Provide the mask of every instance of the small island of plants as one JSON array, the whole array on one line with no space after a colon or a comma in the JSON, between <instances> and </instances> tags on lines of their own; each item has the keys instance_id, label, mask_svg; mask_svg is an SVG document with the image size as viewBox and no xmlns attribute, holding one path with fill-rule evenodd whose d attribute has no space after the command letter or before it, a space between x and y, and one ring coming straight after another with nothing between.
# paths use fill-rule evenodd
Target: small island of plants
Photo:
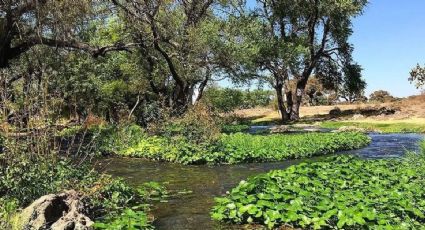
<instances>
[{"instance_id":1,"label":"small island of plants","mask_svg":"<svg viewBox=\"0 0 425 230\"><path fill-rule=\"evenodd\" d=\"M256 162L266 162L281 161L291 159L304 158L335 153L338 151L350 150L360 148L365 146L370 143L370 138L366 135L359 133L326 133L292 134L294 135L283 134L265 135L267 136L240 133L223 135L213 144L195 144L184 138L170 139L156 136L143 138L135 145L118 152L118 155L144 158L148 159L175 162L186 164L230 164Z\"/></svg>"}]
</instances>

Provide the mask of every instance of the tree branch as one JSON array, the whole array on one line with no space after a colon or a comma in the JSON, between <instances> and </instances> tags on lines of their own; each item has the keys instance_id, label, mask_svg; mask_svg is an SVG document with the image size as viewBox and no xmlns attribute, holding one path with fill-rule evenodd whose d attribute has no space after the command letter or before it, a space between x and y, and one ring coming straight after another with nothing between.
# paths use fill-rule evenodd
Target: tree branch
<instances>
[{"instance_id":1,"label":"tree branch","mask_svg":"<svg viewBox=\"0 0 425 230\"><path fill-rule=\"evenodd\" d=\"M21 43L16 46L11 48L11 57L13 58L18 56L24 52L28 50L33 46L38 45L45 45L53 47L67 48L71 48L87 52L91 54L94 57L104 56L107 53L113 51L124 51L131 52L130 48L134 47L138 45L138 43L127 43L129 44L116 43L115 45L111 45L100 47L95 47L83 42L81 42L74 40L58 40L49 38L41 37L42 38L34 37L29 37L26 41Z\"/></svg>"}]
</instances>

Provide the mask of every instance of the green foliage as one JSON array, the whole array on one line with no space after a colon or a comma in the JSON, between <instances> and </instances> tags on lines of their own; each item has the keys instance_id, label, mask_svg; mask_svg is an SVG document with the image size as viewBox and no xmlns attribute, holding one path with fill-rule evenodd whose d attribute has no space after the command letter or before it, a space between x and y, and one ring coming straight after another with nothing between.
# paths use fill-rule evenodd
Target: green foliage
<instances>
[{"instance_id":1,"label":"green foliage","mask_svg":"<svg viewBox=\"0 0 425 230\"><path fill-rule=\"evenodd\" d=\"M105 191L113 191L112 198L106 198L107 201L116 199L121 201L125 206L121 206L116 208L111 212L104 211L103 214L107 213L106 217L98 220L93 227L96 229L114 230L141 229L153 229L155 228L151 225L152 219L147 213L149 210L149 205L143 204L141 205L134 202L127 202L135 199L140 202L147 203L151 201L163 200L164 198L168 197L168 192L162 184L155 182L148 182L139 187L135 190L121 182L117 184L121 189L116 189L106 188ZM126 194L128 196L121 197ZM128 201L123 203L122 201Z\"/></svg>"},{"instance_id":2,"label":"green foliage","mask_svg":"<svg viewBox=\"0 0 425 230\"><path fill-rule=\"evenodd\" d=\"M287 224L296 228L317 229L418 229L425 224L425 202L423 201L425 181L423 171L425 164L424 158L419 158L414 161L398 160L361 160L351 156L339 156L329 158L323 162L305 163L253 177L243 181L225 197L216 199L216 204L211 213L213 219L235 223L257 223L271 228Z\"/></svg>"},{"instance_id":3,"label":"green foliage","mask_svg":"<svg viewBox=\"0 0 425 230\"><path fill-rule=\"evenodd\" d=\"M259 106L265 106L269 105L272 99L273 92L267 90L263 90L259 89L250 91L251 90L244 90L228 88L210 87L205 91L204 96L204 100L211 104L214 108L221 112L230 112L236 109L244 109L251 108Z\"/></svg>"},{"instance_id":4,"label":"green foliage","mask_svg":"<svg viewBox=\"0 0 425 230\"><path fill-rule=\"evenodd\" d=\"M424 87L425 83L425 67L420 66L422 65L417 64L417 66L411 70L409 79L408 79L411 83L415 83L415 85L418 89Z\"/></svg>"},{"instance_id":5,"label":"green foliage","mask_svg":"<svg viewBox=\"0 0 425 230\"><path fill-rule=\"evenodd\" d=\"M421 142L420 147L421 150L423 155L425 156L425 140Z\"/></svg>"},{"instance_id":6,"label":"green foliage","mask_svg":"<svg viewBox=\"0 0 425 230\"><path fill-rule=\"evenodd\" d=\"M134 188L130 186L121 179L115 179L108 175L97 175L97 177L90 177L80 181L77 190L86 193L88 198L87 201L90 211L91 216L95 219L105 216L113 216L121 214L121 210L129 206L137 205L139 202L144 201L143 197L139 195L138 191Z\"/></svg>"},{"instance_id":7,"label":"green foliage","mask_svg":"<svg viewBox=\"0 0 425 230\"><path fill-rule=\"evenodd\" d=\"M3 197L1 198L0 199L0 229L7 229L10 227L9 224L10 223L12 218L16 212L16 211L18 208L18 201L14 199L8 199Z\"/></svg>"},{"instance_id":8,"label":"green foliage","mask_svg":"<svg viewBox=\"0 0 425 230\"><path fill-rule=\"evenodd\" d=\"M102 127L98 130L94 130L93 133L96 134L92 137L96 140L96 144L98 145L101 152L110 153L115 153L132 145L136 143L146 135L144 131L140 126L136 125L125 125L121 126L114 126Z\"/></svg>"},{"instance_id":9,"label":"green foliage","mask_svg":"<svg viewBox=\"0 0 425 230\"><path fill-rule=\"evenodd\" d=\"M280 161L288 159L303 158L329 154L344 150L349 150L359 148L369 144L370 138L363 134L359 133L320 133L302 134L284 135L280 134L266 135L254 135L239 133L230 135L223 135L221 150L224 158L220 160L227 163L258 162L265 162Z\"/></svg>"},{"instance_id":10,"label":"green foliage","mask_svg":"<svg viewBox=\"0 0 425 230\"><path fill-rule=\"evenodd\" d=\"M364 100L364 91L367 85L361 74L362 69L360 65L356 64L350 64L346 66L345 66L343 70L344 73L343 82L340 92L341 97L345 99L349 102L360 101Z\"/></svg>"},{"instance_id":11,"label":"green foliage","mask_svg":"<svg viewBox=\"0 0 425 230\"><path fill-rule=\"evenodd\" d=\"M206 143L195 144L188 142L185 138L171 139L156 136L143 138L138 144L118 153L122 155L156 160L175 162L186 164L232 164L248 162L261 162L280 161L288 159L301 158L329 154L344 150L359 148L368 144L371 140L366 135L358 133L327 133L305 134L283 135L279 134L266 136L237 133L238 134L224 135L215 144L204 144Z\"/></svg>"},{"instance_id":12,"label":"green foliage","mask_svg":"<svg viewBox=\"0 0 425 230\"><path fill-rule=\"evenodd\" d=\"M75 144L81 145L78 149L91 155L103 155L116 153L138 143L138 141L146 136L145 131L140 126L133 124L127 125L123 125L102 125L85 128L81 126L75 126L61 130L57 135L67 142L72 142L74 138L78 137L82 143L79 142Z\"/></svg>"},{"instance_id":13,"label":"green foliage","mask_svg":"<svg viewBox=\"0 0 425 230\"><path fill-rule=\"evenodd\" d=\"M152 160L176 162L184 164L199 164L212 163L214 159L211 153L214 147L206 143L202 143L196 144L183 137L176 137L171 139L155 136L148 136L138 142L139 143L118 153L123 156L138 157Z\"/></svg>"},{"instance_id":14,"label":"green foliage","mask_svg":"<svg viewBox=\"0 0 425 230\"><path fill-rule=\"evenodd\" d=\"M378 122L374 123L368 122L349 122L327 121L320 124L321 128L337 129L344 126L356 127L359 128L364 129L367 131L373 132L392 133L425 133L425 124L413 122L409 123L410 122Z\"/></svg>"},{"instance_id":15,"label":"green foliage","mask_svg":"<svg viewBox=\"0 0 425 230\"><path fill-rule=\"evenodd\" d=\"M148 183L138 188L131 187L121 179L115 179L108 175L98 173L87 166L77 166L67 160L35 159L29 159L26 157L20 157L15 159L4 168L0 169L0 226L7 226L11 216L15 213L18 208L23 208L38 198L44 195L63 191L73 189L83 194L85 204L87 213L93 220L106 217L112 219L116 216L120 216L127 207L132 207L137 214L142 216L141 212L147 212L148 208L147 204L150 200L157 199L167 193L164 187L156 183ZM141 216L140 222L149 225Z\"/></svg>"},{"instance_id":16,"label":"green foliage","mask_svg":"<svg viewBox=\"0 0 425 230\"><path fill-rule=\"evenodd\" d=\"M0 169L0 195L5 198L10 199L15 199L19 201L19 205L26 205L43 195L60 191L63 187L73 188L75 184L89 176L91 172L88 170L75 168L69 161L55 161L48 159L36 160L32 160L22 156L16 156L7 166Z\"/></svg>"},{"instance_id":17,"label":"green foliage","mask_svg":"<svg viewBox=\"0 0 425 230\"><path fill-rule=\"evenodd\" d=\"M195 144L201 144L214 143L218 139L220 135L220 131L219 122L217 114L214 114L211 108L202 103L198 103L193 106L184 114L180 117L167 119L163 122L151 127L150 131L160 136L165 137L169 139L185 139L185 140Z\"/></svg>"},{"instance_id":18,"label":"green foliage","mask_svg":"<svg viewBox=\"0 0 425 230\"><path fill-rule=\"evenodd\" d=\"M111 230L133 230L144 229L144 230L151 229L155 229L150 223L149 217L145 212L141 211L135 211L132 209L127 208L118 216L108 219L103 222L97 222L93 225L95 229Z\"/></svg>"}]
</instances>

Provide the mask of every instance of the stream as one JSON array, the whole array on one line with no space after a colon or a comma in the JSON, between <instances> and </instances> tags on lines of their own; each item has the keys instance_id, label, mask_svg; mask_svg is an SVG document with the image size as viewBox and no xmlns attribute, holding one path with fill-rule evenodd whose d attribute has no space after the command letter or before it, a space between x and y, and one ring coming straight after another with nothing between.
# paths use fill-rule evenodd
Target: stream
<instances>
[{"instance_id":1,"label":"stream","mask_svg":"<svg viewBox=\"0 0 425 230\"><path fill-rule=\"evenodd\" d=\"M159 202L152 207L152 213L155 217L154 225L158 229L186 229L202 230L213 229L228 229L233 227L220 225L211 220L209 213L211 208L214 204L214 197L221 196L234 187L241 181L249 177L275 169L283 169L295 164L305 161L314 161L320 159L320 157L301 160L290 160L282 162L272 163L255 163L234 165L214 166L188 166L177 164L158 162L154 162L138 159L112 158L100 161L107 173L124 178L132 185L137 186L150 181L163 182L169 190L174 191L190 190L192 193L181 195L175 198L172 198L163 203ZM344 152L344 154L354 154L366 158L376 158L399 157L404 155L406 151L415 151L419 148L418 143L425 136L418 134L368 134L372 139L372 143L367 147L357 150Z\"/></svg>"}]
</instances>

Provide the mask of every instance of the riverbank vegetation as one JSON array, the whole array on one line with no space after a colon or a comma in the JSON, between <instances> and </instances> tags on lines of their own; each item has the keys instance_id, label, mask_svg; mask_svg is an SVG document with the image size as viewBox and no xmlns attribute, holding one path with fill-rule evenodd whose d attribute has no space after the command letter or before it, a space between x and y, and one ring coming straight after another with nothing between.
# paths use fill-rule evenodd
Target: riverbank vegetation
<instances>
[{"instance_id":1,"label":"riverbank vegetation","mask_svg":"<svg viewBox=\"0 0 425 230\"><path fill-rule=\"evenodd\" d=\"M361 129L368 132L391 133L425 133L425 124L423 119L410 119L405 121L401 120L391 120L375 121L371 120L357 121L326 121L321 123L319 127L333 129L338 129L342 127L351 127Z\"/></svg>"},{"instance_id":2,"label":"riverbank vegetation","mask_svg":"<svg viewBox=\"0 0 425 230\"><path fill-rule=\"evenodd\" d=\"M380 229L419 229L425 224L425 203L423 202L425 179L423 172L425 168L425 148L422 153L407 159L383 160L364 160L351 156L339 156L331 157L323 161L302 163L284 170L276 170L244 180L226 196L217 199L211 214L214 219L227 222L257 224L264 225L271 229L275 227L284 226L307 229L335 228L340 229L361 229L365 228Z\"/></svg>"},{"instance_id":3,"label":"riverbank vegetation","mask_svg":"<svg viewBox=\"0 0 425 230\"><path fill-rule=\"evenodd\" d=\"M1 197L0 204L0 227L3 229L20 229L25 228L27 215L21 211L38 198L42 196L72 190L78 191L79 198L84 204L84 210L80 210L93 221L109 220L115 216L125 215L129 212L135 212L147 218L138 218L136 224L142 226L149 226L153 218L147 214L149 207L149 200L154 188L147 186L136 188L131 187L122 180L97 172L86 165L79 165L65 159L40 158L34 159L29 159L23 156L17 156L12 160L8 161L0 170L0 193ZM127 228L114 228L117 229L129 229ZM48 219L53 217L47 216ZM54 215L47 213L46 215Z\"/></svg>"},{"instance_id":4,"label":"riverbank vegetation","mask_svg":"<svg viewBox=\"0 0 425 230\"><path fill-rule=\"evenodd\" d=\"M97 153L101 155L116 155L126 157L134 157L158 161L165 161L186 164L231 164L257 162L271 162L325 155L347 150L357 149L366 146L371 140L364 134L353 132L329 133L269 134L259 135L240 132L245 131L250 127L243 125L225 125L221 130L209 121L208 129L197 129L196 126L207 126L199 125L201 121L183 118L170 123L167 127L152 133L136 125L131 125L115 127L102 127L87 129L73 129L61 133L73 136L84 132L93 145L90 149L97 149ZM222 134L224 129L230 134ZM191 125L187 124L190 120Z\"/></svg>"}]
</instances>

